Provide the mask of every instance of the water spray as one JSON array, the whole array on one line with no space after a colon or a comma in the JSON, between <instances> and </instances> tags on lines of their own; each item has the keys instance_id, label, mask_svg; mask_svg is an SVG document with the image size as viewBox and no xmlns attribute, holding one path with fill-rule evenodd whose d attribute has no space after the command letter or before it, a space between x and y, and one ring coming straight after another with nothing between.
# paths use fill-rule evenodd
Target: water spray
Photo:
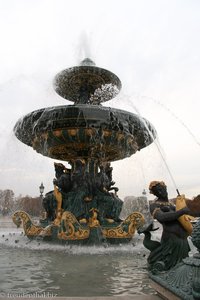
<instances>
[{"instance_id":1,"label":"water spray","mask_svg":"<svg viewBox=\"0 0 200 300\"><path fill-rule=\"evenodd\" d=\"M179 197L180 194L175 181L170 169L165 158L163 154L162 148L158 140L159 139L154 139L154 138L151 131L150 131L147 123L145 119L142 117L140 112L137 107L133 104L129 98L128 97L128 101L137 113L139 116L145 127L152 139L161 157L166 168L173 183L176 191Z\"/></svg>"},{"instance_id":2,"label":"water spray","mask_svg":"<svg viewBox=\"0 0 200 300\"><path fill-rule=\"evenodd\" d=\"M200 146L200 142L199 140L194 134L191 130L180 117L177 116L173 111L160 101L152 97L143 95L139 95L139 97L145 99L149 99L153 101L153 102L157 104L161 107L166 111L172 115L170 116L172 116L186 129L189 134L193 139L195 143L199 146Z\"/></svg>"}]
</instances>

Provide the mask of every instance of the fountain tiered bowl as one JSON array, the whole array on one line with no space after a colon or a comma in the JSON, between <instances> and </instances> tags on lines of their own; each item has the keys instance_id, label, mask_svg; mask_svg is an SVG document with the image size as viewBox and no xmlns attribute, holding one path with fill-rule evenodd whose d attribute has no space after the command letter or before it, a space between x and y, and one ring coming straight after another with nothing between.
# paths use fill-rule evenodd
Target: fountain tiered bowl
<instances>
[{"instance_id":1,"label":"fountain tiered bowl","mask_svg":"<svg viewBox=\"0 0 200 300\"><path fill-rule=\"evenodd\" d=\"M54 159L67 162L71 165L71 169L67 169L62 163L55 163L56 177L54 181L54 191L47 193L43 200L46 216L41 222L40 226L35 226L26 212L18 211L13 216L14 222L18 225L23 221L26 235L31 238L38 236L45 238L61 240L70 243L100 243L105 242L118 243L130 241L134 234L136 229L144 223L144 217L138 212L134 212L124 220L120 220L119 215L122 207L122 203L117 194L117 190L112 179L112 169L109 163L128 157L151 144L156 137L156 131L149 121L137 115L127 111L103 106L102 103L115 97L121 89L121 83L118 77L110 71L96 67L93 61L85 58L80 65L61 71L54 79L54 90L62 97L75 103L71 105L56 106L36 110L26 115L17 122L14 129L15 134L18 139L43 155Z\"/></svg>"}]
</instances>

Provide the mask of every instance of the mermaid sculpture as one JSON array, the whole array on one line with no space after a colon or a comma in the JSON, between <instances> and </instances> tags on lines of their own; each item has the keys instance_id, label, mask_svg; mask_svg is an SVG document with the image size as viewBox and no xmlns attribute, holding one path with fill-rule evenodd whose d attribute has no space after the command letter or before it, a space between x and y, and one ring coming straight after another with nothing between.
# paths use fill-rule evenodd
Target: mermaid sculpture
<instances>
[{"instance_id":1,"label":"mermaid sculpture","mask_svg":"<svg viewBox=\"0 0 200 300\"><path fill-rule=\"evenodd\" d=\"M168 196L166 184L162 181L152 181L149 186L149 191L158 198L154 202L150 204L150 212L152 215L152 217L162 224L163 230L160 242L151 240L151 231L155 230L152 223L145 229L139 231L139 233L144 233L145 236L143 242L144 246L151 251L148 259L149 269L153 271L159 270L160 271L167 270L171 268L188 256L190 249L187 238L189 234L187 227L182 224L180 218L186 215L197 216L200 214L195 212L188 208L189 205L177 210L176 206L168 200ZM177 196L177 203L181 197L182 196ZM190 203L194 201L189 201Z\"/></svg>"}]
</instances>

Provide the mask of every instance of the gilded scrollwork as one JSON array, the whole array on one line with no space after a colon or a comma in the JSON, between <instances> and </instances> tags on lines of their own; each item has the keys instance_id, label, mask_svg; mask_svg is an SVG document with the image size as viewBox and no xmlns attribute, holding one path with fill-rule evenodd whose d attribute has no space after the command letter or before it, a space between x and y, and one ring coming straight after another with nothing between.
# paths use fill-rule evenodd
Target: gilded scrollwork
<instances>
[{"instance_id":1,"label":"gilded scrollwork","mask_svg":"<svg viewBox=\"0 0 200 300\"><path fill-rule=\"evenodd\" d=\"M26 212L22 211L16 211L13 215L12 217L13 221L17 226L18 228L22 223L24 229L25 235L29 236L27 237L32 237L40 235L42 232L43 234L43 236L50 236L51 234L50 226L45 232L45 228L33 224L30 217Z\"/></svg>"},{"instance_id":2,"label":"gilded scrollwork","mask_svg":"<svg viewBox=\"0 0 200 300\"><path fill-rule=\"evenodd\" d=\"M83 226L80 224L72 213L68 211L65 211L62 215L61 222L61 226L60 224L58 235L57 234L58 239L67 240L81 240L86 239L89 237L90 231L89 227Z\"/></svg>"},{"instance_id":3,"label":"gilded scrollwork","mask_svg":"<svg viewBox=\"0 0 200 300\"><path fill-rule=\"evenodd\" d=\"M135 212L131 214L118 226L116 227L103 227L102 230L104 237L109 238L132 238L133 234L134 235L136 228L137 228L144 224L144 217L141 213L137 212Z\"/></svg>"},{"instance_id":4,"label":"gilded scrollwork","mask_svg":"<svg viewBox=\"0 0 200 300\"><path fill-rule=\"evenodd\" d=\"M93 227L91 223L90 226L80 224L75 217L71 212L65 211L62 215L60 226L58 226L58 231L57 238L63 240L83 240L89 238L90 234L90 227ZM144 222L144 218L141 213L135 212L128 216L119 226L115 227L101 227L104 238L131 238L134 234L137 227L141 226ZM26 212L22 211L18 211L13 214L12 218L14 223L19 227L23 222L24 233L29 237L35 237L39 236L46 237L44 236L52 237L52 226L50 225L44 228L33 224L30 217Z\"/></svg>"}]
</instances>

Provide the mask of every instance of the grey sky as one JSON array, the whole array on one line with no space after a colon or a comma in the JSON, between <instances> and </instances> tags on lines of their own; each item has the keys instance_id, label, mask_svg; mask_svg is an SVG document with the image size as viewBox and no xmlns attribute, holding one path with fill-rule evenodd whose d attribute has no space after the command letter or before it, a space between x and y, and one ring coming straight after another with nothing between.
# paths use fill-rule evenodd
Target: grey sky
<instances>
[{"instance_id":1,"label":"grey sky","mask_svg":"<svg viewBox=\"0 0 200 300\"><path fill-rule=\"evenodd\" d=\"M137 0L103 0L99 1L79 0L0 0L0 34L1 38L0 57L0 168L1 178L0 189L11 188L17 194L28 194L34 196L38 194L38 187L43 180L46 192L52 189L52 180L54 176L53 161L36 153L29 147L19 142L12 133L13 126L22 115L42 107L67 104L68 102L56 95L52 87L52 80L55 74L63 69L77 64L86 56L90 56L98 66L111 70L121 79L123 87L119 96L105 105L139 113L153 123L157 131L162 151L175 182L180 191L190 197L200 193L200 131L199 127L200 71L200 2L196 0ZM175 188L156 145L153 144L130 158L114 163L114 179L120 189L119 196L132 195L139 195L152 179L166 180L170 196L175 196Z\"/></svg>"}]
</instances>

